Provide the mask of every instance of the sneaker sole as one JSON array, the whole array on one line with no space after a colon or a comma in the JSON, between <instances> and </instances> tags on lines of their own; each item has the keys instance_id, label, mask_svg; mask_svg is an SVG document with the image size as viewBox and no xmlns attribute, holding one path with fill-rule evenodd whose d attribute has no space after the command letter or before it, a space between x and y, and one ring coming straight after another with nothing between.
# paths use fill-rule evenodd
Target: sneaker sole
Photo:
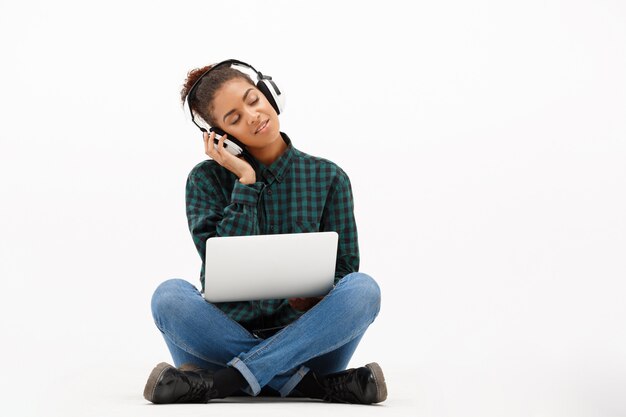
<instances>
[{"instance_id":1,"label":"sneaker sole","mask_svg":"<svg viewBox=\"0 0 626 417\"><path fill-rule=\"evenodd\" d=\"M152 371L145 386L143 395L146 400L153 402L154 396L154 392L156 388L157 384L165 370L173 367L167 363L163 362L157 365Z\"/></svg>"},{"instance_id":2,"label":"sneaker sole","mask_svg":"<svg viewBox=\"0 0 626 417\"><path fill-rule=\"evenodd\" d=\"M377 393L376 399L373 403L377 403L385 401L387 397L387 388L383 372L380 366L376 362L365 365L372 371L375 381L376 381Z\"/></svg>"}]
</instances>

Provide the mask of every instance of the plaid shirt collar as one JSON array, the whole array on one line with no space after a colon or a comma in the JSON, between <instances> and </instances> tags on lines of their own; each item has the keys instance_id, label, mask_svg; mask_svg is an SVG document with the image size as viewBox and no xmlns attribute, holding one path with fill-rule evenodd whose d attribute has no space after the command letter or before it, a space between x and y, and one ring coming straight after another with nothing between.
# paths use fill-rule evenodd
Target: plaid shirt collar
<instances>
[{"instance_id":1,"label":"plaid shirt collar","mask_svg":"<svg viewBox=\"0 0 626 417\"><path fill-rule=\"evenodd\" d=\"M282 182L286 175L291 164L294 153L294 149L291 140L286 133L280 132L283 139L287 145L287 149L269 166L266 166L257 160L261 174L265 178L265 182L270 185L275 181Z\"/></svg>"}]
</instances>

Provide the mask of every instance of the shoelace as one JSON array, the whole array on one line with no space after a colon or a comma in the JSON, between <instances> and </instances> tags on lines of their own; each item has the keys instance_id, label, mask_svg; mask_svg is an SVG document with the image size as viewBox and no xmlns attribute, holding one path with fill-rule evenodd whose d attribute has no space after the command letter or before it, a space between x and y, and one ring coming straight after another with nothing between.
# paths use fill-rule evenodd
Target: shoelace
<instances>
[{"instance_id":1,"label":"shoelace","mask_svg":"<svg viewBox=\"0 0 626 417\"><path fill-rule=\"evenodd\" d=\"M204 402L208 402L212 398L212 394L214 394L214 390L211 389L211 383L205 379L201 376L196 374L198 377L190 377L189 375L185 375L185 376L190 387L189 391L181 397L179 401L184 402L197 402L199 401Z\"/></svg>"},{"instance_id":2,"label":"shoelace","mask_svg":"<svg viewBox=\"0 0 626 417\"><path fill-rule=\"evenodd\" d=\"M346 374L338 376L333 377L325 380L326 393L323 399L325 401L331 401L345 403L350 403L352 402L345 398L348 393L350 396L354 396L348 388L347 383L348 378L350 377L350 373L346 373Z\"/></svg>"}]
</instances>

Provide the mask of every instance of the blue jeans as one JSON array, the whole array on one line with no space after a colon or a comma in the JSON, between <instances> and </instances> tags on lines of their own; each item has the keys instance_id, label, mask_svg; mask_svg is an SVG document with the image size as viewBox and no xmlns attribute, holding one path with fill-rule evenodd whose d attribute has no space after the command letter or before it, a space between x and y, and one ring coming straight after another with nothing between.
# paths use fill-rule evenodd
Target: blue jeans
<instances>
[{"instance_id":1,"label":"blue jeans","mask_svg":"<svg viewBox=\"0 0 626 417\"><path fill-rule=\"evenodd\" d=\"M284 397L288 396L310 369L321 375L346 369L349 361L368 326L373 322L380 309L380 290L376 282L367 274L354 272L347 275L316 305L296 320L272 336L264 339L256 337L214 305L206 301L198 290L186 280L174 279L163 282L156 290L152 298L152 311L155 323L162 333L176 366L186 363L193 363L205 369L216 370L229 366L238 369L250 385L243 390L248 394L257 396L266 385L278 392Z\"/></svg>"}]
</instances>

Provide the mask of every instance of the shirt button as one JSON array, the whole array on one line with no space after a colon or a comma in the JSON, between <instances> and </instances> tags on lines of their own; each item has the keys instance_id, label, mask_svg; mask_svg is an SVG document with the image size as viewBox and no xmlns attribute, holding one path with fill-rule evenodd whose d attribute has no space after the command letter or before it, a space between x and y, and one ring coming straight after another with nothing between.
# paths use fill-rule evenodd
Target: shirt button
<instances>
[{"instance_id":1,"label":"shirt button","mask_svg":"<svg viewBox=\"0 0 626 417\"><path fill-rule=\"evenodd\" d=\"M272 190L270 189L268 189L267 192L268 195L272 195Z\"/></svg>"},{"instance_id":2,"label":"shirt button","mask_svg":"<svg viewBox=\"0 0 626 417\"><path fill-rule=\"evenodd\" d=\"M270 225L270 230L274 231L273 230L275 229L275 226L274 225Z\"/></svg>"}]
</instances>

